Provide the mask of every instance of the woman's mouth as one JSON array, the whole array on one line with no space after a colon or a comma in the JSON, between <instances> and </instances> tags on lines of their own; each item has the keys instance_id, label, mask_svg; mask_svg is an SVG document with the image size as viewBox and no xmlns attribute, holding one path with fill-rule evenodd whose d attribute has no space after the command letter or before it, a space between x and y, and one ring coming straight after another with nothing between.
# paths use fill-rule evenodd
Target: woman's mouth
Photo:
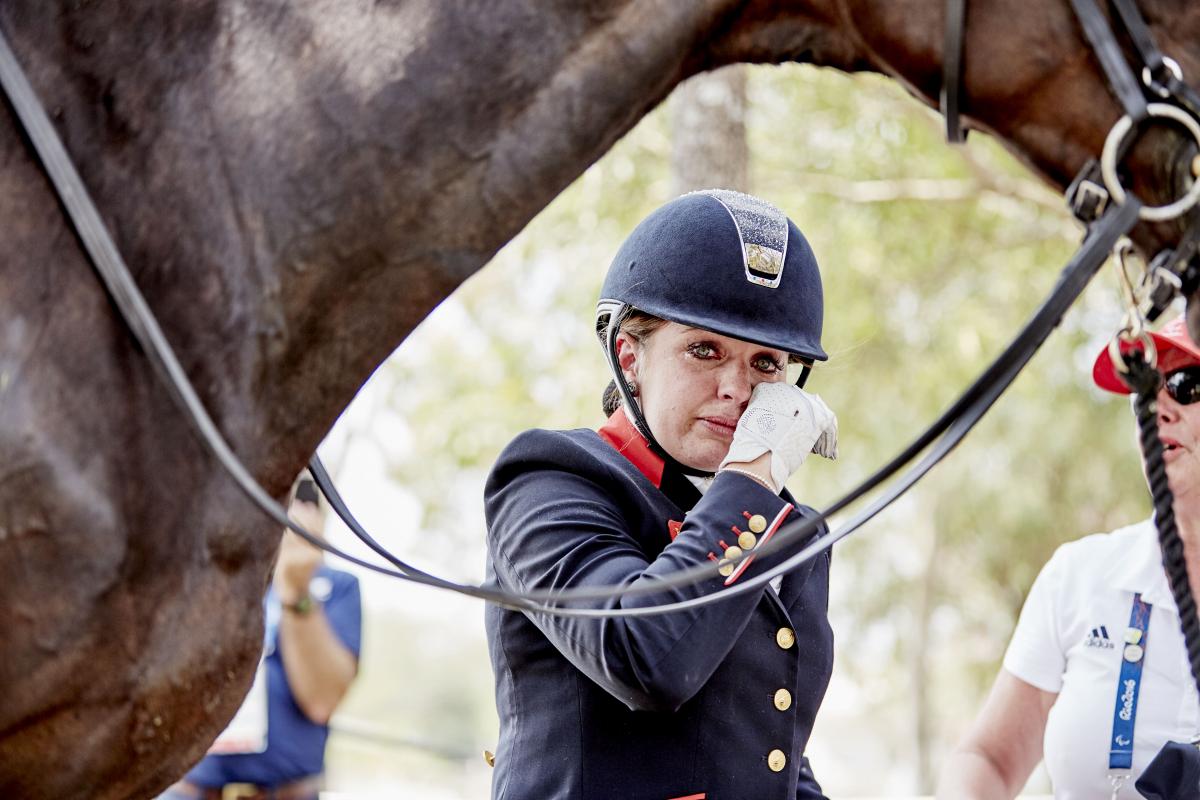
<instances>
[{"instance_id":1,"label":"woman's mouth","mask_svg":"<svg viewBox=\"0 0 1200 800\"><path fill-rule=\"evenodd\" d=\"M1164 437L1160 439L1163 446L1163 456L1165 460L1170 460L1176 457L1185 450L1178 441Z\"/></svg>"},{"instance_id":2,"label":"woman's mouth","mask_svg":"<svg viewBox=\"0 0 1200 800\"><path fill-rule=\"evenodd\" d=\"M715 417L704 417L700 419L701 424L709 431L724 439L732 439L736 428L737 418Z\"/></svg>"}]
</instances>

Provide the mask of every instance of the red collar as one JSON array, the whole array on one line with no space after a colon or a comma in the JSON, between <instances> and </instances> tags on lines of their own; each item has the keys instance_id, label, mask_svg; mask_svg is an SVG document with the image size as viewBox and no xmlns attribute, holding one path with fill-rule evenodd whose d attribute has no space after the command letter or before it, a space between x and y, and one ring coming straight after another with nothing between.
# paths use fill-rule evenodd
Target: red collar
<instances>
[{"instance_id":1,"label":"red collar","mask_svg":"<svg viewBox=\"0 0 1200 800\"><path fill-rule=\"evenodd\" d=\"M634 465L656 488L660 488L665 464L664 459L652 451L646 439L641 435L622 409L618 408L598 431L598 435Z\"/></svg>"}]
</instances>

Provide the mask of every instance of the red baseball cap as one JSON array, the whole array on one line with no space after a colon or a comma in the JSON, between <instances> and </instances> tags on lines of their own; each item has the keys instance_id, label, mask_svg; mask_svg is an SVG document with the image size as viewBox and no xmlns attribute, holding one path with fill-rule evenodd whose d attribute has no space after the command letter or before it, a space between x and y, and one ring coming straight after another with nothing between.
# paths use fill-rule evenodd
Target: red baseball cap
<instances>
[{"instance_id":1,"label":"red baseball cap","mask_svg":"<svg viewBox=\"0 0 1200 800\"><path fill-rule=\"evenodd\" d=\"M1158 352L1158 357L1160 364L1164 355L1171 350L1177 350L1196 363L1200 365L1200 349L1188 335L1185 316L1181 316L1166 324L1161 331L1150 333ZM1113 365L1106 345L1098 355L1093 367L1093 379L1099 387L1108 391L1121 394L1129 394L1130 390L1121 379ZM1121 346L1122 352L1128 352L1132 346L1123 342Z\"/></svg>"}]
</instances>

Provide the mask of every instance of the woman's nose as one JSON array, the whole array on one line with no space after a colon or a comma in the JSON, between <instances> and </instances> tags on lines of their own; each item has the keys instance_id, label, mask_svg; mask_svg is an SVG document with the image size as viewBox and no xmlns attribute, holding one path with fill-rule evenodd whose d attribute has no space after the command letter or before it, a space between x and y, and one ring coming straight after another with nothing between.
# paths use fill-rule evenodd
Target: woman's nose
<instances>
[{"instance_id":1,"label":"woman's nose","mask_svg":"<svg viewBox=\"0 0 1200 800\"><path fill-rule=\"evenodd\" d=\"M723 399L731 400L741 404L747 403L754 387L754 382L750 373L749 369L736 364L729 364L720 370L718 381L718 395Z\"/></svg>"},{"instance_id":2,"label":"woman's nose","mask_svg":"<svg viewBox=\"0 0 1200 800\"><path fill-rule=\"evenodd\" d=\"M1170 395L1163 386L1159 389L1157 397L1157 415L1160 423L1174 421L1178 419L1180 414L1179 405Z\"/></svg>"}]
</instances>

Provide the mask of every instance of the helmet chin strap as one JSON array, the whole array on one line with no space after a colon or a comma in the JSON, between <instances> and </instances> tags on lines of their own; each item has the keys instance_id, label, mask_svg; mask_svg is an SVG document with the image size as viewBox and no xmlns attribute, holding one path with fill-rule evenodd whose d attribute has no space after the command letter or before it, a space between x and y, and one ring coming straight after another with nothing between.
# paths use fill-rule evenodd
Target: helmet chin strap
<instances>
[{"instance_id":1,"label":"helmet chin strap","mask_svg":"<svg viewBox=\"0 0 1200 800\"><path fill-rule=\"evenodd\" d=\"M706 478L714 476L714 472L702 470L684 464L673 457L660 445L654 436L637 400L633 395L619 362L616 343L620 326L634 309L630 304L623 304L610 318L605 333L605 351L616 387L621 397L623 411L634 425L639 434L643 436L656 454L663 458L665 462L686 475Z\"/></svg>"}]
</instances>

